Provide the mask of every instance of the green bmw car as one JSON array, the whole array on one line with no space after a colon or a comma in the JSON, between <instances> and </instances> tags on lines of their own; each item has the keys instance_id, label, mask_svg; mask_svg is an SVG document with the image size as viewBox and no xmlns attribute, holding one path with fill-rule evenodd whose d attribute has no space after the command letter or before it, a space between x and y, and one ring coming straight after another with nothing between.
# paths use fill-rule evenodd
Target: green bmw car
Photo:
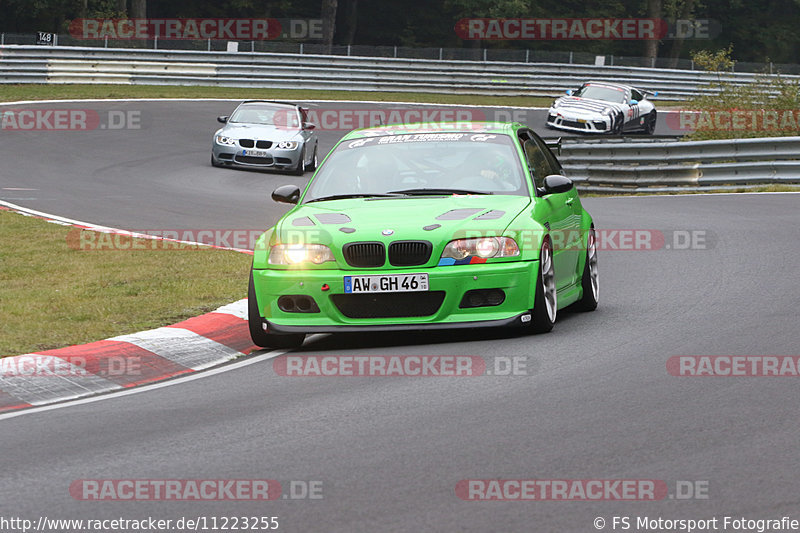
<instances>
[{"instance_id":1,"label":"green bmw car","mask_svg":"<svg viewBox=\"0 0 800 533\"><path fill-rule=\"evenodd\" d=\"M592 218L583 207L572 181L566 177L549 146L529 128L519 123L472 122L451 124L387 126L351 131L336 144L303 191L291 184L277 188L271 198L294 205L256 244L248 294L249 328L254 343L260 347L289 348L298 347L309 333L515 326L539 333L552 330L558 311L568 306L585 311L596 309L599 289L595 232Z\"/></svg>"}]
</instances>

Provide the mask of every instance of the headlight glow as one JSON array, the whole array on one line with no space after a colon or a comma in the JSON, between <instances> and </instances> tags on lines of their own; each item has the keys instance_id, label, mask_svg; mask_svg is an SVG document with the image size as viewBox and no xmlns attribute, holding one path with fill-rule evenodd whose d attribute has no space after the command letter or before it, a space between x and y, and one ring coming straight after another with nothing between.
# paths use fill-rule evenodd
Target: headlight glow
<instances>
[{"instance_id":1,"label":"headlight glow","mask_svg":"<svg viewBox=\"0 0 800 533\"><path fill-rule=\"evenodd\" d=\"M321 264L330 261L335 261L332 252L327 246L319 244L277 244L271 248L269 256L268 263L272 265L298 265L305 263Z\"/></svg>"},{"instance_id":2,"label":"headlight glow","mask_svg":"<svg viewBox=\"0 0 800 533\"><path fill-rule=\"evenodd\" d=\"M277 149L281 149L292 150L296 149L298 145L298 141L280 141L277 145Z\"/></svg>"},{"instance_id":3,"label":"headlight glow","mask_svg":"<svg viewBox=\"0 0 800 533\"><path fill-rule=\"evenodd\" d=\"M459 239L451 241L447 244L442 254L441 259L453 259L457 261L462 261L474 257L485 259L503 257L512 257L521 255L517 243L511 237L484 237L480 238Z\"/></svg>"},{"instance_id":4,"label":"headlight glow","mask_svg":"<svg viewBox=\"0 0 800 533\"><path fill-rule=\"evenodd\" d=\"M235 145L237 141L235 139L221 135L217 135L216 137L216 141L218 144L231 146Z\"/></svg>"}]
</instances>

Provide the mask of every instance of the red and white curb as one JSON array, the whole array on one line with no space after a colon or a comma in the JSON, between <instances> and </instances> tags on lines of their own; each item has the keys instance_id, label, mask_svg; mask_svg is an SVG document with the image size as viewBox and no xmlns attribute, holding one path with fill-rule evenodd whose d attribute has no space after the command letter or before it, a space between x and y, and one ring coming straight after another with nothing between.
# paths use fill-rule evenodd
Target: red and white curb
<instances>
[{"instance_id":1,"label":"red and white curb","mask_svg":"<svg viewBox=\"0 0 800 533\"><path fill-rule=\"evenodd\" d=\"M246 318L247 300L243 299L206 314L172 325L82 345L15 356L0 358L0 412L42 405L150 383L201 370L224 363L258 349L251 342Z\"/></svg>"},{"instance_id":2,"label":"red and white curb","mask_svg":"<svg viewBox=\"0 0 800 533\"><path fill-rule=\"evenodd\" d=\"M168 326L116 337L87 344L8 357L0 358L0 413L64 401L155 382L219 365L258 349L251 341L247 321L247 300L243 299L219 308L215 311ZM39 212L0 201L0 208L59 224L97 231L136 235L122 230L89 224ZM144 238L171 240L145 235ZM232 249L239 252L252 253L248 250Z\"/></svg>"}]
</instances>

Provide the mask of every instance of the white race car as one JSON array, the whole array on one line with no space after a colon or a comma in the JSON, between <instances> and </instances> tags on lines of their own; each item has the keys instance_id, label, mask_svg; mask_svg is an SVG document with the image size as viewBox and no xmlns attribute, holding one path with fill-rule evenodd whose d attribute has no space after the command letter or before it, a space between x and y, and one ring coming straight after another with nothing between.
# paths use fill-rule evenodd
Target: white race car
<instances>
[{"instance_id":1,"label":"white race car","mask_svg":"<svg viewBox=\"0 0 800 533\"><path fill-rule=\"evenodd\" d=\"M590 81L585 83L576 91L567 91L567 96L563 96L555 100L549 110L547 120L547 127L564 130L588 133L607 133L618 134L631 131L642 131L649 134L654 133L657 116L654 104L647 98L648 94L657 95L629 86L605 82L596 82Z\"/></svg>"}]
</instances>

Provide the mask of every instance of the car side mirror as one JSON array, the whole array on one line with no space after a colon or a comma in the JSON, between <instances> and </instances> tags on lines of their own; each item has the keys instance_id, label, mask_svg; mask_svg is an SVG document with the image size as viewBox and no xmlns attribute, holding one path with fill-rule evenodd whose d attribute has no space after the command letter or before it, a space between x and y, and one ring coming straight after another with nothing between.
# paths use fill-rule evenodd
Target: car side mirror
<instances>
[{"instance_id":1,"label":"car side mirror","mask_svg":"<svg viewBox=\"0 0 800 533\"><path fill-rule=\"evenodd\" d=\"M633 99L631 99L630 104L633 105L637 105L639 102L639 100Z\"/></svg>"},{"instance_id":2,"label":"car side mirror","mask_svg":"<svg viewBox=\"0 0 800 533\"><path fill-rule=\"evenodd\" d=\"M218 116L217 119L217 121L224 124L225 123L227 123L229 117L227 116Z\"/></svg>"},{"instance_id":3,"label":"car side mirror","mask_svg":"<svg viewBox=\"0 0 800 533\"><path fill-rule=\"evenodd\" d=\"M558 174L550 175L545 177L543 182L545 195L562 193L567 192L573 189L574 185L573 181L565 176Z\"/></svg>"},{"instance_id":4,"label":"car side mirror","mask_svg":"<svg viewBox=\"0 0 800 533\"><path fill-rule=\"evenodd\" d=\"M312 123L306 122L304 122L303 125L303 129L306 130L314 130L316 127L316 125Z\"/></svg>"},{"instance_id":5,"label":"car side mirror","mask_svg":"<svg viewBox=\"0 0 800 533\"><path fill-rule=\"evenodd\" d=\"M284 185L277 188L272 192L271 197L275 202L291 204L297 204L299 200L301 192L297 186L293 185Z\"/></svg>"}]
</instances>

